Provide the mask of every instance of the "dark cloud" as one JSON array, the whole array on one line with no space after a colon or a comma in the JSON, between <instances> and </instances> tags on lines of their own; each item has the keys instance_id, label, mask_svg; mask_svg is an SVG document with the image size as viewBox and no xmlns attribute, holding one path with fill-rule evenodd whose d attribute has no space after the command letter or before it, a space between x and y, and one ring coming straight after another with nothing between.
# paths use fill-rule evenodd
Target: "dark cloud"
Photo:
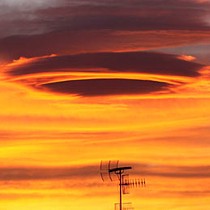
<instances>
[{"instance_id":1,"label":"dark cloud","mask_svg":"<svg viewBox=\"0 0 210 210\"><path fill-rule=\"evenodd\" d=\"M159 10L153 9L146 12L142 9L137 10L136 12L134 8L131 8L130 14L126 14L126 11L122 11L121 10L122 14L118 14L117 7L115 12L113 10L113 14L107 15L110 11L109 7L106 12L104 11L104 8L93 8L98 10L96 12L101 11L105 13L92 15L90 14L71 17L69 19L64 19L55 27L59 29L68 28L68 30L102 30L106 29L118 31L119 30L133 31L146 30L209 30L209 27L201 20L202 18L197 13L199 12L192 12L186 9L186 10L177 11ZM131 15L131 14L140 13L137 15ZM196 15L198 16L195 18Z\"/></svg>"},{"instance_id":2,"label":"dark cloud","mask_svg":"<svg viewBox=\"0 0 210 210\"><path fill-rule=\"evenodd\" d=\"M164 31L174 30L193 31L208 31L209 29L204 20L206 13L209 3L199 3L195 1L171 1L157 0L156 4L151 0L135 0L131 2L127 0L118 1L107 0L71 1L71 2L63 0L50 6L49 2L44 5L39 4L23 11L23 15L18 19L16 17L19 13L14 16L8 24L6 22L8 14L3 19L3 25L15 30L14 33L9 32L8 37L5 34L0 41L0 50L1 58L10 60L15 58L16 59L22 56L27 57L33 57L52 54L59 54L60 56L46 58L41 58L29 63L11 68L8 72L12 77L23 75L34 74L48 72L70 72L74 71L79 72L118 72L122 73L127 72L182 76L194 77L199 76L199 71L203 66L199 64L178 59L173 55L150 52L136 52L112 53L111 50L125 50L146 46L164 46L159 42L153 45L155 36L157 40L157 35L153 34L149 39L145 33L140 39L136 34L135 39L125 37L125 32ZM119 94L133 94L148 93L161 90L169 87L169 84L151 81L141 81L117 79L79 80L58 82L42 81L38 77L37 82L45 84L38 86L36 82L35 87L41 88L62 93L85 95L89 96L96 95ZM97 91L94 90L94 86L99 87ZM176 41L171 40L170 43L174 44ZM23 23L18 26L19 20ZM109 85L113 85L112 91Z\"/></svg>"},{"instance_id":3,"label":"dark cloud","mask_svg":"<svg viewBox=\"0 0 210 210\"><path fill-rule=\"evenodd\" d=\"M70 179L99 178L100 176L99 165L88 165L90 166L66 167L54 167L50 168L44 167L28 167L4 168L0 168L0 181L37 180L63 179ZM210 166L206 165L207 166L178 166L158 165L160 166L145 164L130 164L134 166L134 170L129 171L131 175L130 178L136 178L137 175L141 177L155 176L159 177L178 178L209 178L210 174Z\"/></svg>"},{"instance_id":4,"label":"dark cloud","mask_svg":"<svg viewBox=\"0 0 210 210\"><path fill-rule=\"evenodd\" d=\"M156 165L150 164L152 165L146 164L133 164L133 165L135 169L134 171L135 175L140 175L144 177L149 176L165 177L174 178L209 178L210 176L210 167L209 165L203 166L180 166L160 165Z\"/></svg>"},{"instance_id":5,"label":"dark cloud","mask_svg":"<svg viewBox=\"0 0 210 210\"><path fill-rule=\"evenodd\" d=\"M53 27L63 28L67 28L70 30L79 30L83 29L88 30L96 29L99 30L103 29L120 30L158 30L162 29L189 30L199 30L208 28L204 21L205 15L208 13L206 9L210 5L207 3L199 3L195 1L185 1L181 0L175 1L157 0L154 5L154 1L139 0L139 1L117 1L101 1L103 2L96 1L90 2L72 7L71 5L63 7L51 8L39 11L39 15L47 19L51 18L54 22Z\"/></svg>"},{"instance_id":6,"label":"dark cloud","mask_svg":"<svg viewBox=\"0 0 210 210\"><path fill-rule=\"evenodd\" d=\"M125 41L125 37L120 36L116 37L113 33L121 31L163 31L173 30L192 31L209 31L209 27L206 22L205 19L208 14L209 3L199 3L195 1L183 0L172 1L164 0L157 0L155 4L153 0L145 1L147 0L130 1L126 0L120 1L98 1L58 1L61 3L54 2L53 5L45 4L40 6L35 9L15 11L15 6L9 13L5 12L2 13L0 37L0 53L4 58L13 59L22 56L30 57L56 53L66 54L70 53L90 51L101 51L113 49L125 49L125 44L128 48L133 46L138 47L145 46L145 38L134 43L132 39ZM154 37L151 37L150 42L154 42ZM149 45L149 39L146 44ZM174 44L176 40L170 43Z\"/></svg>"},{"instance_id":7,"label":"dark cloud","mask_svg":"<svg viewBox=\"0 0 210 210\"><path fill-rule=\"evenodd\" d=\"M13 36L0 39L0 48L1 58L7 61L10 61L14 59L18 59L20 57L34 57L52 54L60 54L58 55L67 54L72 54L84 52L108 51L113 50L126 49L129 47L142 47L142 45L146 46L150 45L151 47L151 43L148 39L145 44L145 37L143 45L142 38L138 40L131 35L125 35L115 34L109 31L105 30L98 30L84 31L86 30L78 31L72 31L64 30L62 31L55 31L43 34Z\"/></svg>"},{"instance_id":8,"label":"dark cloud","mask_svg":"<svg viewBox=\"0 0 210 210\"><path fill-rule=\"evenodd\" d=\"M116 79L112 78L114 79L98 79L78 80L66 81L50 83L41 85L41 88L46 88L50 91L61 93L70 94L74 94L82 96L90 96L109 95L132 94L145 94L157 91L160 91L167 88L169 85L166 83L162 82L150 81L143 80L121 79Z\"/></svg>"},{"instance_id":9,"label":"dark cloud","mask_svg":"<svg viewBox=\"0 0 210 210\"><path fill-rule=\"evenodd\" d=\"M62 31L55 31L43 34L35 35L29 35L13 36L5 38L0 39L0 52L1 58L8 62L14 59L18 59L20 57L34 57L53 54L65 55L70 54L75 54L87 52L92 52L129 51L133 50L134 51L141 49L155 49L161 47L161 48L171 46L179 46L183 44L189 44L203 41L208 42L210 33L194 32L190 32L184 31L180 34L179 32L175 31L151 31L143 32L145 31L133 32L126 31L122 32L116 32L108 30L95 30L87 31L83 30L73 31L64 30Z\"/></svg>"},{"instance_id":10,"label":"dark cloud","mask_svg":"<svg viewBox=\"0 0 210 210\"><path fill-rule=\"evenodd\" d=\"M74 55L64 56L59 56L39 59L39 60L23 65L17 66L9 70L9 74L14 76L31 74L47 72L56 72L63 71L67 72L78 71L95 71L102 68L112 72L125 72L146 73L166 75L171 75L188 76L193 77L199 75L198 70L203 66L199 64L178 59L177 59L175 55L171 55L151 52L129 52L113 53L90 53Z\"/></svg>"},{"instance_id":11,"label":"dark cloud","mask_svg":"<svg viewBox=\"0 0 210 210\"><path fill-rule=\"evenodd\" d=\"M175 8L179 6L180 5L185 8L196 8L199 6L197 5L204 6L209 5L208 0L207 1L203 0L205 1L191 0L179 0L175 1L169 0L155 0L155 2L154 4L154 0L132 0L132 4L131 5L131 0L73 0L80 4L77 5L93 5L100 6L98 5L107 6L125 6L135 7L137 6L141 7L145 6L154 7L166 7L164 8L170 7ZM65 1L68 2L68 0ZM70 2L69 5L71 4Z\"/></svg>"},{"instance_id":12,"label":"dark cloud","mask_svg":"<svg viewBox=\"0 0 210 210\"><path fill-rule=\"evenodd\" d=\"M85 166L81 167L77 167L49 168L43 168L45 167L39 168L28 168L24 167L16 168L0 168L0 179L1 181L18 180L35 180L60 179L64 179L88 177L93 177L98 176L98 166Z\"/></svg>"}]
</instances>

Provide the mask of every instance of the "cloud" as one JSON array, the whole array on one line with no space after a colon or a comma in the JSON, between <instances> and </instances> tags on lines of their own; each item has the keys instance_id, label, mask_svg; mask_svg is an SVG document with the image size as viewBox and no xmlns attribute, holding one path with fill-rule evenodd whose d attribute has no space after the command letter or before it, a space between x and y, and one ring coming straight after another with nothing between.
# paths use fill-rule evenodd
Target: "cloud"
<instances>
[{"instance_id":1,"label":"cloud","mask_svg":"<svg viewBox=\"0 0 210 210\"><path fill-rule=\"evenodd\" d=\"M124 31L96 30L87 31L83 30L72 31L64 30L56 31L40 34L23 35L7 37L0 39L0 50L1 58L8 62L14 59L18 59L20 57L34 57L53 54L65 55L88 52L121 51L131 51L153 49L161 48L171 46L177 46L195 43L209 42L209 38L210 32L194 31L196 32L188 31L182 31L181 33L177 31L132 31Z\"/></svg>"},{"instance_id":2,"label":"cloud","mask_svg":"<svg viewBox=\"0 0 210 210\"><path fill-rule=\"evenodd\" d=\"M130 1L125 0L123 1L89 1L84 4L80 1L80 4L72 6L71 3L64 7L63 6L55 8L47 8L39 11L39 15L45 19L49 19L54 21L54 27L63 28L67 28L70 30L82 30L80 29L91 30L95 29L99 30L103 29L118 30L157 30L166 29L187 30L185 29L194 30L203 30L208 29L206 22L204 21L205 17L208 13L206 9L210 6L208 2L201 3L194 1L183 1L179 0L174 2L163 0L158 0L155 5L153 1L147 1L143 0L130 2Z\"/></svg>"},{"instance_id":3,"label":"cloud","mask_svg":"<svg viewBox=\"0 0 210 210\"><path fill-rule=\"evenodd\" d=\"M105 29L118 31L119 30L133 31L144 30L209 30L208 25L203 23L199 18L194 18L193 15L197 15L197 12L192 13L187 10L179 11L177 16L177 11L157 11L154 9L146 12L139 9L136 13L140 13L141 15L131 15L126 13L126 11L122 11L122 14L114 15L114 12L118 13L117 10L112 12L113 14L107 15L109 8L105 12L104 10L104 14L90 14L72 17L66 20L66 19L59 23L57 27L60 28L67 28L70 30L103 30ZM104 8L94 8L103 12ZM131 14L133 10L135 14L135 10L132 7ZM164 15L168 13L171 15Z\"/></svg>"},{"instance_id":4,"label":"cloud","mask_svg":"<svg viewBox=\"0 0 210 210\"><path fill-rule=\"evenodd\" d=\"M150 81L143 80L121 79L117 79L111 78L113 79L98 79L78 80L66 81L50 83L41 85L41 88L46 88L50 91L61 93L70 94L74 94L82 96L94 96L109 95L132 94L145 94L166 89L169 85L166 83L162 82Z\"/></svg>"},{"instance_id":5,"label":"cloud","mask_svg":"<svg viewBox=\"0 0 210 210\"><path fill-rule=\"evenodd\" d=\"M179 59L174 55L160 53L150 52L126 52L116 53L109 52L105 53L89 53L63 56L59 56L44 58L39 59L20 66L15 66L8 71L9 74L13 76L32 74L47 72L61 72L84 71L84 72L88 71L93 72L91 71L99 72L100 69L105 69L104 72L110 71L111 72L117 72L124 73L122 72L145 73L153 74L170 75L174 75L194 77L199 75L198 70L203 67L203 65Z\"/></svg>"},{"instance_id":6,"label":"cloud","mask_svg":"<svg viewBox=\"0 0 210 210\"><path fill-rule=\"evenodd\" d=\"M139 175L144 177L151 176L161 177L176 178L209 178L210 174L210 167L209 165L203 166L204 165L198 166L175 166L167 165L139 164L133 164L135 169L135 175Z\"/></svg>"},{"instance_id":7,"label":"cloud","mask_svg":"<svg viewBox=\"0 0 210 210\"><path fill-rule=\"evenodd\" d=\"M195 44L187 46L183 46L173 47L169 48L161 49L161 52L168 53L176 53L180 54L183 53L187 55L193 55L195 56L197 61L199 61L199 63L203 63L207 65L210 65L210 58L209 60L210 55L209 48L210 50L210 45L206 43L204 44Z\"/></svg>"},{"instance_id":8,"label":"cloud","mask_svg":"<svg viewBox=\"0 0 210 210\"><path fill-rule=\"evenodd\" d=\"M52 7L52 5L56 5L56 0L44 0L46 1L39 0L33 1L29 3L27 0L1 0L0 5L3 6L7 6L8 8L12 8L21 10L25 11L23 10L32 10L40 8ZM59 1L62 2L62 1L63 0ZM3 12L2 10L1 12Z\"/></svg>"},{"instance_id":9,"label":"cloud","mask_svg":"<svg viewBox=\"0 0 210 210\"><path fill-rule=\"evenodd\" d=\"M79 178L90 177L94 177L98 175L98 166L85 166L81 167L72 167L44 168L45 167L37 168L18 167L14 168L0 168L0 179L1 181L18 180L38 180L59 179L67 179L79 177Z\"/></svg>"},{"instance_id":10,"label":"cloud","mask_svg":"<svg viewBox=\"0 0 210 210\"><path fill-rule=\"evenodd\" d=\"M43 91L48 91L66 94L70 94L84 96L113 95L130 94L146 94L158 91L166 91L170 92L171 82L156 81L153 79L149 79L145 80L133 78L124 78L127 73L159 75L175 76L196 77L200 75L199 71L204 65L181 59L176 55L160 53L139 51L137 52L112 52L86 53L61 56L47 56L30 59L21 59L8 66L7 70L7 75L11 78L19 79L22 83ZM79 79L72 80L71 73L83 73L86 76L90 75L90 78L81 78L81 74ZM110 74L117 73L124 74L123 78L119 75L106 78L106 76L100 76L101 73ZM43 78L39 76L46 72L49 75ZM97 78L91 78L91 73L97 74ZM29 77L22 80L20 76L26 76L29 75ZM61 77L67 73L68 73L69 77Z\"/></svg>"},{"instance_id":11,"label":"cloud","mask_svg":"<svg viewBox=\"0 0 210 210\"><path fill-rule=\"evenodd\" d=\"M44 9L58 7L56 6L61 5L63 4L58 4L58 1L54 0L44 0L46 1L39 0L30 2L25 0L1 0L0 5L1 8L0 13L1 18L0 21L1 26L0 33L0 37L6 37L11 36L17 34L17 35L24 34L37 34L49 31L49 30L45 20L41 21L41 17L40 17L35 13L38 11Z\"/></svg>"},{"instance_id":12,"label":"cloud","mask_svg":"<svg viewBox=\"0 0 210 210\"><path fill-rule=\"evenodd\" d=\"M25 0L21 1L10 1L10 4L3 2L1 12L2 17L0 21L1 25L0 38L0 54L6 59L16 59L22 56L31 57L55 53L64 54L79 52L95 51L135 49L139 48L159 46L164 47L163 43L168 44L164 34L160 34L160 32L181 30L182 31L190 31L189 38L200 30L200 36L199 43L203 38L203 33L209 32L209 25L206 16L210 7L208 2L200 3L196 1L173 1L159 0L154 6L154 1L147 1L143 0L131 2L127 0L119 1L52 1L48 1L24 4ZM117 32L146 32L150 35L144 34L141 37L135 36L116 35ZM171 46L181 41L175 34L170 42ZM152 31L159 34L159 39L150 33Z\"/></svg>"},{"instance_id":13,"label":"cloud","mask_svg":"<svg viewBox=\"0 0 210 210\"><path fill-rule=\"evenodd\" d=\"M0 168L0 181L11 181L34 180L41 180L62 179L80 179L89 178L87 179L95 178L99 178L100 174L99 173L99 165L90 165L86 166L52 167L51 168L45 167L30 167ZM132 171L130 178L136 178L136 175L143 177L155 176L159 177L178 178L208 178L210 175L210 166L206 165L207 166L180 166L158 165L158 166L150 164L132 164L135 168L134 173Z\"/></svg>"}]
</instances>

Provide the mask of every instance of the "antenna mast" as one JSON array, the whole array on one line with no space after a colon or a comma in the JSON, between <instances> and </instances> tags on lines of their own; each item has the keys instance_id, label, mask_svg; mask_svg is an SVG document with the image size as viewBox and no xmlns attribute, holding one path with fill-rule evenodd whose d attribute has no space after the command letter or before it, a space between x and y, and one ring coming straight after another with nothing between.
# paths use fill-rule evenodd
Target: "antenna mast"
<instances>
[{"instance_id":1,"label":"antenna mast","mask_svg":"<svg viewBox=\"0 0 210 210\"><path fill-rule=\"evenodd\" d=\"M122 194L128 194L129 192L127 191L129 186L134 187L141 187L145 186L145 179L141 179L141 181L138 179L129 180L129 174L126 174L124 173L133 168L130 166L118 167L119 161L114 161L102 162L101 160L100 169L100 174L103 181L105 181L106 177L112 181L113 181L113 177L117 177L119 181L119 210L123 210Z\"/></svg>"}]
</instances>

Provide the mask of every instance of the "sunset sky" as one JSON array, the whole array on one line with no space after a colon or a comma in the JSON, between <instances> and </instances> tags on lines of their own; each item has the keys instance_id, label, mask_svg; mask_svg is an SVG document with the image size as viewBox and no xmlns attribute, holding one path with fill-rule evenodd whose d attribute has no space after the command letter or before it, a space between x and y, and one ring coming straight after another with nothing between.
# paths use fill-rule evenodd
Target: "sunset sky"
<instances>
[{"instance_id":1,"label":"sunset sky","mask_svg":"<svg viewBox=\"0 0 210 210\"><path fill-rule=\"evenodd\" d=\"M131 179L146 178L146 188L130 189L130 194L122 196L124 203L131 202L135 210L206 210L210 208L210 0L30 0L0 0L0 120L0 210L114 210L114 204L119 202L118 181L101 180L99 170L100 161L119 160L121 166L133 166L129 173Z\"/></svg>"}]
</instances>

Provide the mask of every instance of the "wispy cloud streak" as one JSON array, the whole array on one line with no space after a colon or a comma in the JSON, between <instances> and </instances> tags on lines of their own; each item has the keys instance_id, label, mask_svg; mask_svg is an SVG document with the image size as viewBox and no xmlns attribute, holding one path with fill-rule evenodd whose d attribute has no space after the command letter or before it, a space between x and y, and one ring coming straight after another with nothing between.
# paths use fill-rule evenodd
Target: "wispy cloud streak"
<instances>
[{"instance_id":1,"label":"wispy cloud streak","mask_svg":"<svg viewBox=\"0 0 210 210\"><path fill-rule=\"evenodd\" d=\"M38 180L64 179L78 179L87 178L92 179L99 178L100 174L99 173L99 165L88 165L90 166L64 167L54 167L48 168L44 167L38 168L31 168L21 167L11 168L13 167L7 168L0 168L0 180L5 181ZM137 178L137 175L141 177L150 177L154 176L156 177L179 178L208 178L210 175L210 166L180 166L160 165L156 166L151 164L134 164L135 169L133 174L133 178ZM131 178L132 180L132 175Z\"/></svg>"}]
</instances>

